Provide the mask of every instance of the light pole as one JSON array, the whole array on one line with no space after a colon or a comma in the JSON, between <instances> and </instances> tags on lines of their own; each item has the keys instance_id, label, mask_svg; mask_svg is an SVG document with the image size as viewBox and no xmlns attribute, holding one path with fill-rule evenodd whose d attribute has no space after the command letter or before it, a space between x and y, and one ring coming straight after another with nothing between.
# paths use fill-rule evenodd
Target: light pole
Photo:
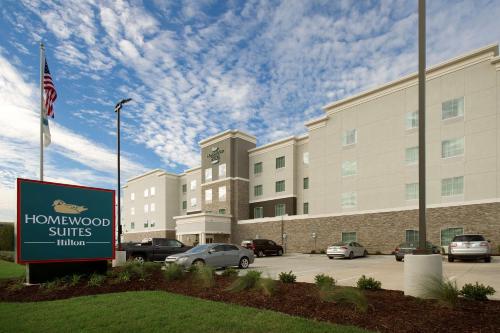
<instances>
[{"instance_id":1,"label":"light pole","mask_svg":"<svg viewBox=\"0 0 500 333\"><path fill-rule=\"evenodd\" d=\"M118 205L117 209L118 225L118 250L121 250L121 237L122 233L121 216L121 195L120 172L120 112L123 105L124 104L129 102L133 99L129 98L123 99L117 103L114 110L117 115L117 185Z\"/></svg>"},{"instance_id":2,"label":"light pole","mask_svg":"<svg viewBox=\"0 0 500 333\"><path fill-rule=\"evenodd\" d=\"M418 42L419 58L418 81L418 89L419 97L418 104L419 110L418 114L419 142L419 252L422 253L426 253L426 166L425 127L426 123L425 116L425 88L426 50L426 5L425 0L419 0L418 7L419 14L418 17Z\"/></svg>"}]
</instances>

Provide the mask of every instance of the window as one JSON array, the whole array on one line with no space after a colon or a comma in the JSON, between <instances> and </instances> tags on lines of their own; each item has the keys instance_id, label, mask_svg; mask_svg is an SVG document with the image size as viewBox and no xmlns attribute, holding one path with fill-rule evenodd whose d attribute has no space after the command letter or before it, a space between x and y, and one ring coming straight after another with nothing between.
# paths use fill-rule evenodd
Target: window
<instances>
[{"instance_id":1,"label":"window","mask_svg":"<svg viewBox=\"0 0 500 333\"><path fill-rule=\"evenodd\" d=\"M419 147L417 146L412 147L406 148L405 155L405 160L407 165L411 165L416 164L418 163L419 155Z\"/></svg>"},{"instance_id":2,"label":"window","mask_svg":"<svg viewBox=\"0 0 500 333\"><path fill-rule=\"evenodd\" d=\"M153 196L154 196L156 191L155 192L155 187L151 187L150 190L150 195Z\"/></svg>"},{"instance_id":3,"label":"window","mask_svg":"<svg viewBox=\"0 0 500 333\"><path fill-rule=\"evenodd\" d=\"M145 188L144 193L144 197L148 197L148 193L149 193L147 188L146 190Z\"/></svg>"},{"instance_id":4,"label":"window","mask_svg":"<svg viewBox=\"0 0 500 333\"><path fill-rule=\"evenodd\" d=\"M207 168L209 169L205 169L205 181L211 181L212 179L212 168Z\"/></svg>"},{"instance_id":5,"label":"window","mask_svg":"<svg viewBox=\"0 0 500 333\"><path fill-rule=\"evenodd\" d=\"M254 207L254 218L263 218L264 216L263 211L263 207Z\"/></svg>"},{"instance_id":6,"label":"window","mask_svg":"<svg viewBox=\"0 0 500 333\"><path fill-rule=\"evenodd\" d=\"M418 111L412 111L414 112L410 112L406 113L406 130L414 129L418 128Z\"/></svg>"},{"instance_id":7,"label":"window","mask_svg":"<svg viewBox=\"0 0 500 333\"><path fill-rule=\"evenodd\" d=\"M356 242L357 241L357 237L356 232L342 232L341 234L342 242L348 243L352 242Z\"/></svg>"},{"instance_id":8,"label":"window","mask_svg":"<svg viewBox=\"0 0 500 333\"><path fill-rule=\"evenodd\" d=\"M455 236L460 235L464 233L464 229L462 228L448 228L446 229L442 229L441 232L441 246L448 246L451 242Z\"/></svg>"},{"instance_id":9,"label":"window","mask_svg":"<svg viewBox=\"0 0 500 333\"><path fill-rule=\"evenodd\" d=\"M307 165L309 164L309 152L304 152L303 155L303 163Z\"/></svg>"},{"instance_id":10,"label":"window","mask_svg":"<svg viewBox=\"0 0 500 333\"><path fill-rule=\"evenodd\" d=\"M286 207L286 205L284 204L279 204L275 205L275 216L280 216L285 215Z\"/></svg>"},{"instance_id":11,"label":"window","mask_svg":"<svg viewBox=\"0 0 500 333\"><path fill-rule=\"evenodd\" d=\"M155 210L155 203L151 203L150 206L150 212L154 212Z\"/></svg>"},{"instance_id":12,"label":"window","mask_svg":"<svg viewBox=\"0 0 500 333\"><path fill-rule=\"evenodd\" d=\"M355 129L351 129L344 132L342 139L342 143L344 147L345 146L352 145L357 143L357 130Z\"/></svg>"},{"instance_id":13,"label":"window","mask_svg":"<svg viewBox=\"0 0 500 333\"><path fill-rule=\"evenodd\" d=\"M357 161L343 161L342 164L342 171L341 169L342 175L343 177L352 176L357 174Z\"/></svg>"},{"instance_id":14,"label":"window","mask_svg":"<svg viewBox=\"0 0 500 333\"><path fill-rule=\"evenodd\" d=\"M134 201L135 199L135 193L131 193L130 197L131 201Z\"/></svg>"},{"instance_id":15,"label":"window","mask_svg":"<svg viewBox=\"0 0 500 333\"><path fill-rule=\"evenodd\" d=\"M182 193L186 193L187 191L187 184L183 184L182 187Z\"/></svg>"},{"instance_id":16,"label":"window","mask_svg":"<svg viewBox=\"0 0 500 333\"><path fill-rule=\"evenodd\" d=\"M131 207L131 215L135 215L135 208L133 207Z\"/></svg>"},{"instance_id":17,"label":"window","mask_svg":"<svg viewBox=\"0 0 500 333\"><path fill-rule=\"evenodd\" d=\"M196 207L197 205L197 199L195 198L191 198L190 201L190 206L192 207Z\"/></svg>"},{"instance_id":18,"label":"window","mask_svg":"<svg viewBox=\"0 0 500 333\"><path fill-rule=\"evenodd\" d=\"M226 209L222 208L218 210L219 214L224 215L226 214Z\"/></svg>"},{"instance_id":19,"label":"window","mask_svg":"<svg viewBox=\"0 0 500 333\"><path fill-rule=\"evenodd\" d=\"M455 177L442 179L441 184L441 195L444 196L452 196L459 195L463 194L464 180L464 176L459 176L461 177Z\"/></svg>"},{"instance_id":20,"label":"window","mask_svg":"<svg viewBox=\"0 0 500 333\"><path fill-rule=\"evenodd\" d=\"M145 204L144 207L144 213L148 213L148 208L149 208L148 204Z\"/></svg>"},{"instance_id":21,"label":"window","mask_svg":"<svg viewBox=\"0 0 500 333\"><path fill-rule=\"evenodd\" d=\"M309 178L307 177L305 178L303 178L303 189L309 189Z\"/></svg>"},{"instance_id":22,"label":"window","mask_svg":"<svg viewBox=\"0 0 500 333\"><path fill-rule=\"evenodd\" d=\"M308 214L309 212L309 204L310 203L306 202L304 203L303 204L303 214Z\"/></svg>"},{"instance_id":23,"label":"window","mask_svg":"<svg viewBox=\"0 0 500 333\"><path fill-rule=\"evenodd\" d=\"M152 228L155 227L155 221L151 221L150 223L150 227Z\"/></svg>"},{"instance_id":24,"label":"window","mask_svg":"<svg viewBox=\"0 0 500 333\"><path fill-rule=\"evenodd\" d=\"M278 192L284 192L285 190L285 181L283 180L281 181L277 181L275 184L275 191Z\"/></svg>"},{"instance_id":25,"label":"window","mask_svg":"<svg viewBox=\"0 0 500 333\"><path fill-rule=\"evenodd\" d=\"M406 230L405 233L405 240L407 243L411 243L415 244L419 242L419 231L417 230Z\"/></svg>"},{"instance_id":26,"label":"window","mask_svg":"<svg viewBox=\"0 0 500 333\"><path fill-rule=\"evenodd\" d=\"M147 228L149 223L148 224L148 220L147 219L144 223L144 228Z\"/></svg>"},{"instance_id":27,"label":"window","mask_svg":"<svg viewBox=\"0 0 500 333\"><path fill-rule=\"evenodd\" d=\"M356 207L357 203L357 196L356 192L345 192L347 193L342 193L341 198L341 204L342 208L351 208Z\"/></svg>"},{"instance_id":28,"label":"window","mask_svg":"<svg viewBox=\"0 0 500 333\"><path fill-rule=\"evenodd\" d=\"M135 223L133 222L131 222L130 227L131 229L135 229Z\"/></svg>"},{"instance_id":29,"label":"window","mask_svg":"<svg viewBox=\"0 0 500 333\"><path fill-rule=\"evenodd\" d=\"M196 188L196 180L191 180L190 184L190 188L191 190L195 190Z\"/></svg>"},{"instance_id":30,"label":"window","mask_svg":"<svg viewBox=\"0 0 500 333\"><path fill-rule=\"evenodd\" d=\"M224 202L226 201L226 186L222 186L218 188L218 193L219 201Z\"/></svg>"},{"instance_id":31,"label":"window","mask_svg":"<svg viewBox=\"0 0 500 333\"><path fill-rule=\"evenodd\" d=\"M212 201L212 189L208 189L206 190L205 191L205 202L207 203L211 203Z\"/></svg>"},{"instance_id":32,"label":"window","mask_svg":"<svg viewBox=\"0 0 500 333\"><path fill-rule=\"evenodd\" d=\"M281 157L276 158L276 169L283 168L285 167L285 156L281 156Z\"/></svg>"},{"instance_id":33,"label":"window","mask_svg":"<svg viewBox=\"0 0 500 333\"><path fill-rule=\"evenodd\" d=\"M219 179L227 177L226 176L226 164L224 163L225 164L220 164L218 168L219 168L218 171Z\"/></svg>"},{"instance_id":34,"label":"window","mask_svg":"<svg viewBox=\"0 0 500 333\"><path fill-rule=\"evenodd\" d=\"M456 138L458 139L444 140L442 142L442 158L446 158L463 155L464 153L464 138Z\"/></svg>"},{"instance_id":35,"label":"window","mask_svg":"<svg viewBox=\"0 0 500 333\"><path fill-rule=\"evenodd\" d=\"M185 210L187 209L187 201L183 201L182 204L182 209Z\"/></svg>"},{"instance_id":36,"label":"window","mask_svg":"<svg viewBox=\"0 0 500 333\"><path fill-rule=\"evenodd\" d=\"M254 164L254 174L261 174L263 169L263 165L262 162L259 162Z\"/></svg>"},{"instance_id":37,"label":"window","mask_svg":"<svg viewBox=\"0 0 500 333\"><path fill-rule=\"evenodd\" d=\"M419 184L417 183L412 183L408 184L405 184L405 196L406 200L417 200L419 196Z\"/></svg>"},{"instance_id":38,"label":"window","mask_svg":"<svg viewBox=\"0 0 500 333\"><path fill-rule=\"evenodd\" d=\"M465 98L462 97L450 100L449 100L442 103L442 120L444 120L463 116L464 114L464 99Z\"/></svg>"},{"instance_id":39,"label":"window","mask_svg":"<svg viewBox=\"0 0 500 333\"><path fill-rule=\"evenodd\" d=\"M254 196L261 196L263 193L263 185L258 185L254 186Z\"/></svg>"}]
</instances>

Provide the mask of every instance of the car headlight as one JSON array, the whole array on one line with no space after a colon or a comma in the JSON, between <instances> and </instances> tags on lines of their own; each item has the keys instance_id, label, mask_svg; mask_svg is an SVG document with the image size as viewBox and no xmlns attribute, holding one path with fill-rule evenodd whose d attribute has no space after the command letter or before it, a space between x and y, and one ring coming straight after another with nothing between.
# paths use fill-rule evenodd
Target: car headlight
<instances>
[{"instance_id":1,"label":"car headlight","mask_svg":"<svg viewBox=\"0 0 500 333\"><path fill-rule=\"evenodd\" d=\"M187 261L189 259L186 257L182 257L177 260L179 263L183 263Z\"/></svg>"}]
</instances>

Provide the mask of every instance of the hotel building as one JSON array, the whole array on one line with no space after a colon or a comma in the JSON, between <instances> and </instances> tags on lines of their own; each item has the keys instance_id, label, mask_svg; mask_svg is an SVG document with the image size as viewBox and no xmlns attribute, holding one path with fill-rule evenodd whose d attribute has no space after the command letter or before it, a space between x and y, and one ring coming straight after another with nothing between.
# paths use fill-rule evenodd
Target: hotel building
<instances>
[{"instance_id":1,"label":"hotel building","mask_svg":"<svg viewBox=\"0 0 500 333\"><path fill-rule=\"evenodd\" d=\"M123 189L124 240L140 240L147 237L174 237L186 243L229 242L239 243L242 239L267 238L284 243L289 251L319 251L334 242L355 240L367 247L370 252L390 252L399 242L418 239L418 81L415 73L379 87L325 106L323 117L306 122L307 133L257 147L255 136L236 130L223 132L200 142L200 166L176 175L160 170L154 170L129 180ZM427 175L428 239L435 244L445 246L456 233L480 233L485 235L496 249L500 243L500 59L497 45L491 45L429 68L426 77Z\"/></svg>"}]
</instances>

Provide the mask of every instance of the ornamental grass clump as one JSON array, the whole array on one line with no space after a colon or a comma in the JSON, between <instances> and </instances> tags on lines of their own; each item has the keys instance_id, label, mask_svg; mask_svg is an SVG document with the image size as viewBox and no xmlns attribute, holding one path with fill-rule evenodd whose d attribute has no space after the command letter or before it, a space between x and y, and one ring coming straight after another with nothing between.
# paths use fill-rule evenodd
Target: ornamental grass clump
<instances>
[{"instance_id":1,"label":"ornamental grass clump","mask_svg":"<svg viewBox=\"0 0 500 333\"><path fill-rule=\"evenodd\" d=\"M198 266L197 268L194 272L194 282L195 280L197 286L207 289L213 287L215 284L215 269L212 267L208 265Z\"/></svg>"},{"instance_id":2,"label":"ornamental grass clump","mask_svg":"<svg viewBox=\"0 0 500 333\"><path fill-rule=\"evenodd\" d=\"M244 275L237 278L227 289L228 291L233 292L240 292L240 291L252 289L256 287L261 278L261 272L250 270Z\"/></svg>"},{"instance_id":3,"label":"ornamental grass clump","mask_svg":"<svg viewBox=\"0 0 500 333\"><path fill-rule=\"evenodd\" d=\"M475 284L471 284L469 283L464 285L460 291L460 294L465 298L471 300L479 300L481 301L488 300L488 295L492 295L496 292L494 288L490 286L485 286L476 282Z\"/></svg>"},{"instance_id":4,"label":"ornamental grass clump","mask_svg":"<svg viewBox=\"0 0 500 333\"><path fill-rule=\"evenodd\" d=\"M261 278L258 282L256 287L266 296L270 296L274 295L277 289L277 281L268 277L266 278Z\"/></svg>"},{"instance_id":5,"label":"ornamental grass clump","mask_svg":"<svg viewBox=\"0 0 500 333\"><path fill-rule=\"evenodd\" d=\"M183 266L180 265L176 263L169 263L171 264L167 265L165 270L164 271L164 276L167 281L171 281L178 280L182 279L184 276L184 271Z\"/></svg>"},{"instance_id":6,"label":"ornamental grass clump","mask_svg":"<svg viewBox=\"0 0 500 333\"><path fill-rule=\"evenodd\" d=\"M106 276L95 273L93 273L90 277L87 283L88 286L91 287L97 287L101 286L104 282L106 278Z\"/></svg>"},{"instance_id":7,"label":"ornamental grass clump","mask_svg":"<svg viewBox=\"0 0 500 333\"><path fill-rule=\"evenodd\" d=\"M221 276L233 278L237 277L239 275L239 271L236 269L232 267L228 267L224 269L224 270L221 274Z\"/></svg>"},{"instance_id":8,"label":"ornamental grass clump","mask_svg":"<svg viewBox=\"0 0 500 333\"><path fill-rule=\"evenodd\" d=\"M436 277L430 277L422 287L422 296L425 298L434 299L444 306L452 308L457 304L459 295L460 293L457 287L456 282Z\"/></svg>"},{"instance_id":9,"label":"ornamental grass clump","mask_svg":"<svg viewBox=\"0 0 500 333\"><path fill-rule=\"evenodd\" d=\"M329 302L343 303L348 304L352 304L356 311L362 312L366 312L368 308L368 302L364 294L358 289L350 287L338 287L328 290L324 290L321 294L322 300Z\"/></svg>"},{"instance_id":10,"label":"ornamental grass clump","mask_svg":"<svg viewBox=\"0 0 500 333\"><path fill-rule=\"evenodd\" d=\"M316 285L320 290L325 289L332 289L336 284L336 280L333 278L327 275L323 274L317 274L315 277L315 283Z\"/></svg>"},{"instance_id":11,"label":"ornamental grass clump","mask_svg":"<svg viewBox=\"0 0 500 333\"><path fill-rule=\"evenodd\" d=\"M279 280L284 283L292 283L296 282L297 277L296 276L296 275L292 273L292 271L288 272L281 272L279 275Z\"/></svg>"},{"instance_id":12,"label":"ornamental grass clump","mask_svg":"<svg viewBox=\"0 0 500 333\"><path fill-rule=\"evenodd\" d=\"M371 277L367 277L364 275L362 275L357 282L357 286L359 289L368 290L380 290L381 288L381 282Z\"/></svg>"},{"instance_id":13,"label":"ornamental grass clump","mask_svg":"<svg viewBox=\"0 0 500 333\"><path fill-rule=\"evenodd\" d=\"M6 289L9 291L13 292L14 291L18 291L25 287L25 280L23 276L23 278L19 278L14 280L8 285Z\"/></svg>"},{"instance_id":14,"label":"ornamental grass clump","mask_svg":"<svg viewBox=\"0 0 500 333\"><path fill-rule=\"evenodd\" d=\"M74 287L74 286L78 285L78 284L81 280L82 279L82 275L76 274L74 274L70 276L68 280L69 281L68 283L70 287Z\"/></svg>"}]
</instances>

